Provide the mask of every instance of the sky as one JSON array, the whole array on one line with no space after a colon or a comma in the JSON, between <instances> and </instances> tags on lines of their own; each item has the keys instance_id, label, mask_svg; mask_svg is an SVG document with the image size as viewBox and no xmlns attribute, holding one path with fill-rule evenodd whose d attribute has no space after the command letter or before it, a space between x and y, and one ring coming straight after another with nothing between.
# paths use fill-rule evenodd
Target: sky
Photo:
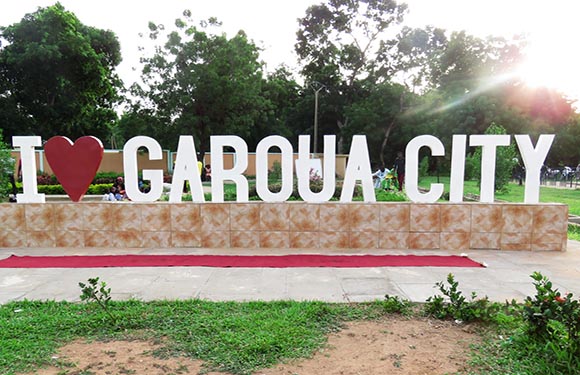
<instances>
[{"instance_id":1,"label":"sky","mask_svg":"<svg viewBox=\"0 0 580 375\"><path fill-rule=\"evenodd\" d=\"M580 0L559 0L549 1L527 0L408 0L409 12L405 18L405 24L415 27L433 25L450 31L465 30L470 34L482 37L492 35L508 37L522 33L527 34L530 44L527 53L529 57L518 72L530 85L546 85L556 88L573 98L580 98L580 49L578 45L577 18L580 13ZM313 0L203 0L165 0L161 1L107 0L94 1L60 0L63 6L74 13L84 24L113 31L120 38L123 60L117 71L127 85L139 79L139 47L149 42L139 37L139 33L147 33L147 22L161 23L171 28L184 9L191 9L195 21L214 16L223 22L223 29L229 36L241 29L263 49L261 57L266 63L266 70L273 71L281 62L291 67L296 67L296 58L293 52L298 26L297 18L303 17L308 6L321 2ZM37 8L54 4L56 0L21 0L17 1L4 1L0 13L0 24L5 26L19 21L27 13L34 12Z\"/></svg>"}]
</instances>

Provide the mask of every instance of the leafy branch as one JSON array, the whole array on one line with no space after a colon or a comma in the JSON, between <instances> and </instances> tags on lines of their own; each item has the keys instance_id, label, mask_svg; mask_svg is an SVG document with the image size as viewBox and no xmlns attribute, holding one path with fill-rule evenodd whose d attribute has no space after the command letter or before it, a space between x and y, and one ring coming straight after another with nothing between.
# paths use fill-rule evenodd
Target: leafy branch
<instances>
[{"instance_id":1,"label":"leafy branch","mask_svg":"<svg viewBox=\"0 0 580 375\"><path fill-rule=\"evenodd\" d=\"M107 288L107 284L103 281L99 282L99 278L97 277L95 278L89 278L87 284L79 282L79 287L81 288L81 292L80 298L82 301L93 302L97 303L101 308L109 317L113 324L116 324L117 320L115 316L111 312L109 307L109 303L111 299L111 288Z\"/></svg>"}]
</instances>

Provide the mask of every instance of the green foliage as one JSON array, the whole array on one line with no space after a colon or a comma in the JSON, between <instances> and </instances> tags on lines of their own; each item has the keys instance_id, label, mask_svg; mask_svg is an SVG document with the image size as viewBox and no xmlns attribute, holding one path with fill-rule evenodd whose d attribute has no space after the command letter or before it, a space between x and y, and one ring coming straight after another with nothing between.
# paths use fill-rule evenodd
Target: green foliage
<instances>
[{"instance_id":1,"label":"green foliage","mask_svg":"<svg viewBox=\"0 0 580 375\"><path fill-rule=\"evenodd\" d=\"M470 364L476 368L470 374L514 375L518 374L541 375L580 374L580 363L578 335L579 309L578 301L573 299L571 294L562 296L548 279L536 271L531 275L536 291L536 295L526 297L524 305L509 304L507 310L496 314L493 321L497 324L482 343L475 347Z\"/></svg>"},{"instance_id":2,"label":"green foliage","mask_svg":"<svg viewBox=\"0 0 580 375\"><path fill-rule=\"evenodd\" d=\"M65 195L66 193L62 186L57 184L58 185L37 185L38 192L43 194L50 195ZM110 182L105 184L96 184L90 185L85 195L102 195L109 192L112 185ZM22 190L22 183L17 183L20 192Z\"/></svg>"},{"instance_id":3,"label":"green foliage","mask_svg":"<svg viewBox=\"0 0 580 375\"><path fill-rule=\"evenodd\" d=\"M580 241L580 225L568 224L568 239L577 240L575 241Z\"/></svg>"},{"instance_id":4,"label":"green foliage","mask_svg":"<svg viewBox=\"0 0 580 375\"><path fill-rule=\"evenodd\" d=\"M0 202L6 199L11 191L10 180L9 176L14 174L14 159L11 157L10 150L7 145L3 142L2 137L2 129L0 129Z\"/></svg>"},{"instance_id":5,"label":"green foliage","mask_svg":"<svg viewBox=\"0 0 580 375\"><path fill-rule=\"evenodd\" d=\"M96 303L108 316L112 324L116 324L117 319L112 313L110 309L111 294L111 288L107 288L107 284L103 281L99 282L99 277L94 278L89 278L86 284L79 281L79 286L81 289L81 293L80 297L81 301L92 302Z\"/></svg>"},{"instance_id":6,"label":"green foliage","mask_svg":"<svg viewBox=\"0 0 580 375\"><path fill-rule=\"evenodd\" d=\"M411 94L404 85L394 84L389 79L402 69L401 63L396 65L392 50L396 42L394 30L403 19L407 6L394 1L384 2L380 1L358 2L341 0L337 1L326 1L309 7L304 16L300 19L295 50L303 65L301 73L307 83L317 82L324 85L319 113L319 128L323 134L337 134L339 139L338 152L347 152L352 134L369 134L372 151L382 162L391 131L399 124L398 117L402 110L400 100L404 93ZM310 103L315 99L310 96Z\"/></svg>"},{"instance_id":7,"label":"green foliage","mask_svg":"<svg viewBox=\"0 0 580 375\"><path fill-rule=\"evenodd\" d=\"M55 175L51 175L45 172L38 172L37 175L37 185L41 186L42 185L58 185L59 183Z\"/></svg>"},{"instance_id":8,"label":"green foliage","mask_svg":"<svg viewBox=\"0 0 580 375\"><path fill-rule=\"evenodd\" d=\"M117 177L121 176L122 178L122 175L116 172L98 172L93 179L92 184L111 184L115 183Z\"/></svg>"},{"instance_id":9,"label":"green foliage","mask_svg":"<svg viewBox=\"0 0 580 375\"><path fill-rule=\"evenodd\" d=\"M268 181L271 182L277 182L281 180L282 176L282 171L280 162L276 161L274 161L272 167L272 168L269 172L268 177Z\"/></svg>"},{"instance_id":10,"label":"green foliage","mask_svg":"<svg viewBox=\"0 0 580 375\"><path fill-rule=\"evenodd\" d=\"M515 144L512 143L508 146L497 147L496 152L495 181L495 191L508 191L508 185L511 179L513 169L517 163L517 153ZM473 158L468 162L473 164L472 165L474 176L479 183L481 183L481 156L482 152L481 147L478 147L474 153ZM506 134L506 130L500 125L492 124L486 129L485 134Z\"/></svg>"},{"instance_id":11,"label":"green foliage","mask_svg":"<svg viewBox=\"0 0 580 375\"><path fill-rule=\"evenodd\" d=\"M112 183L106 183L104 184L96 184L90 185L88 189L86 194L89 195L102 195L110 192L110 188L112 187Z\"/></svg>"},{"instance_id":12,"label":"green foliage","mask_svg":"<svg viewBox=\"0 0 580 375\"><path fill-rule=\"evenodd\" d=\"M443 281L435 284L443 296L437 295L429 297L424 307L426 313L439 319L453 319L465 322L469 322L477 320L482 321L487 321L497 310L497 305L491 304L486 296L481 299L477 299L477 294L473 291L469 301L459 289L459 284L454 278L453 274L449 273L447 277L447 283L449 284L448 288Z\"/></svg>"},{"instance_id":13,"label":"green foliage","mask_svg":"<svg viewBox=\"0 0 580 375\"><path fill-rule=\"evenodd\" d=\"M421 160L419 164L418 177L419 175L419 181L425 177L429 176L428 175L429 169L429 158L428 156L424 156Z\"/></svg>"},{"instance_id":14,"label":"green foliage","mask_svg":"<svg viewBox=\"0 0 580 375\"><path fill-rule=\"evenodd\" d=\"M117 90L121 84L113 70L121 61L120 46L115 34L110 31L101 30L82 24L74 14L66 10L58 3L24 16L20 22L0 28L0 37L4 42L0 51L0 112L5 113L0 118L0 128L6 129L5 136L32 134L40 135L44 140L56 135L65 135L73 139L89 134L108 140L109 128L117 118L112 106L117 102Z\"/></svg>"},{"instance_id":15,"label":"green foliage","mask_svg":"<svg viewBox=\"0 0 580 375\"><path fill-rule=\"evenodd\" d=\"M467 155L465 159L465 163L464 180L467 181L475 180L479 182L481 169L480 166L480 161L474 153L470 155Z\"/></svg>"},{"instance_id":16,"label":"green foliage","mask_svg":"<svg viewBox=\"0 0 580 375\"><path fill-rule=\"evenodd\" d=\"M38 192L42 194L51 195L61 195L66 194L62 186L58 184L59 185L38 185Z\"/></svg>"},{"instance_id":17,"label":"green foliage","mask_svg":"<svg viewBox=\"0 0 580 375\"><path fill-rule=\"evenodd\" d=\"M396 191L380 190L375 190L375 194L377 202L398 202L407 201L408 199L405 193Z\"/></svg>"},{"instance_id":18,"label":"green foliage","mask_svg":"<svg viewBox=\"0 0 580 375\"><path fill-rule=\"evenodd\" d=\"M249 137L255 124L268 105L262 94L262 65L259 61L259 49L242 30L229 39L222 31L211 32L212 29L218 29L222 25L215 19L201 22L199 27L195 26L189 11L184 11L183 18L176 22L177 30L167 33L166 40L156 47L154 56L145 56L141 59L144 64L142 71L143 84L132 86L132 93L138 101L134 106L132 118L128 118L126 123L120 123L125 133L132 124L137 124L139 128L153 130L164 139L163 144L173 148L177 145L178 136L182 134L192 134L198 143L195 148L203 155L209 148L209 136L217 134L236 134L244 138ZM151 22L149 37L153 40L162 39L165 29ZM154 122L149 128L146 122L153 117Z\"/></svg>"},{"instance_id":19,"label":"green foliage","mask_svg":"<svg viewBox=\"0 0 580 375\"><path fill-rule=\"evenodd\" d=\"M538 272L534 272L531 276L534 281L534 286L536 290L536 295L532 297L528 296L525 301L524 306L524 318L528 324L528 328L531 335L545 341L555 343L554 345L560 345L564 344L573 354L580 355L580 304L578 300L573 299L573 293L562 295L545 276Z\"/></svg>"},{"instance_id":20,"label":"green foliage","mask_svg":"<svg viewBox=\"0 0 580 375\"><path fill-rule=\"evenodd\" d=\"M410 315L412 311L412 304L407 300L402 299L398 296L393 296L386 294L384 300L380 301L380 305L383 307L385 312L390 314L397 313L403 315Z\"/></svg>"}]
</instances>

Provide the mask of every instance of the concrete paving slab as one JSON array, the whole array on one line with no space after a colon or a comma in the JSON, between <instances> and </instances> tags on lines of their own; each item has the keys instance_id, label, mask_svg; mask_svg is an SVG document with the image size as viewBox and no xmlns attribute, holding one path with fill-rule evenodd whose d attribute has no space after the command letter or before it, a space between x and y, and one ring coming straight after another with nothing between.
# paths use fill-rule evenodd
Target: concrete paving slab
<instances>
[{"instance_id":1,"label":"concrete paving slab","mask_svg":"<svg viewBox=\"0 0 580 375\"><path fill-rule=\"evenodd\" d=\"M395 295L421 303L439 291L433 286L436 282L445 280L448 273L453 273L460 284L461 289L467 296L472 291L500 302L513 299L522 300L534 292L530 273L538 271L549 277L559 290L580 296L580 242L568 241L568 251L560 253L546 252L504 252L485 250L467 252L472 259L487 263L487 268L395 267L351 268L253 268L167 267L62 269L0 269L0 303L26 299L79 301L80 292L78 283L97 276L111 287L113 299L123 300L132 298L142 300L199 298L216 301L233 300L239 301L262 300L318 300L332 302L361 302L384 298L385 294ZM165 254L218 254L239 255L264 254L264 249L204 249L194 248L172 249L59 249L42 248L38 249L0 249L0 259L12 254L27 255ZM456 255L462 252L436 250L397 252L374 250L365 253L374 254ZM345 250L335 249L321 252L331 254L355 254L361 250ZM307 249L296 249L294 253L316 253ZM268 254L279 255L285 252L274 250Z\"/></svg>"}]
</instances>

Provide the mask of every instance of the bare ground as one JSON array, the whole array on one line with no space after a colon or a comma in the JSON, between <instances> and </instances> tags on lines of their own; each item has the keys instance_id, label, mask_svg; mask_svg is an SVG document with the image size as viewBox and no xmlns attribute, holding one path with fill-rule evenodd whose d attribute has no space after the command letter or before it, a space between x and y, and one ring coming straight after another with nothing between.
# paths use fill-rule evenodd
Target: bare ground
<instances>
[{"instance_id":1,"label":"bare ground","mask_svg":"<svg viewBox=\"0 0 580 375\"><path fill-rule=\"evenodd\" d=\"M327 345L308 359L295 360L272 368L257 371L254 375L353 375L357 374L372 375L396 374L431 375L452 373L465 369L469 344L477 341L479 337L471 328L451 323L424 319L392 318L383 322L367 321L350 323L344 330L329 336ZM43 375L106 375L129 374L164 375L176 374L198 374L202 369L203 362L180 357L165 359L156 358L150 353L158 347L150 342L132 341L90 342L76 341L61 348L53 358L61 364L57 367L42 368L33 374ZM213 372L203 373L212 375L223 374Z\"/></svg>"}]
</instances>

